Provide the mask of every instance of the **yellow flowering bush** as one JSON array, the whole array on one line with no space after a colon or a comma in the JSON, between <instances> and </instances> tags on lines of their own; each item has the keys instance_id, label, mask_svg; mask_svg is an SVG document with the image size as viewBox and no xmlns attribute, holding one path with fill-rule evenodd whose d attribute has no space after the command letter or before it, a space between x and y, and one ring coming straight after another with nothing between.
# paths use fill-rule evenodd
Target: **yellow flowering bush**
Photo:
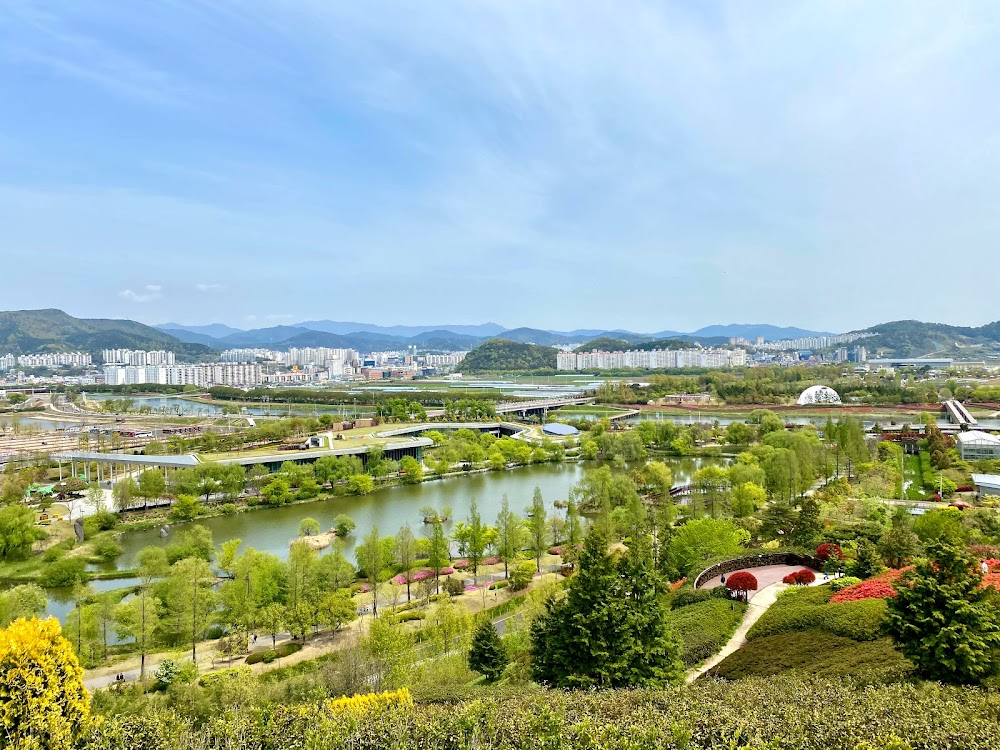
<instances>
[{"instance_id":1,"label":"yellow flowering bush","mask_svg":"<svg viewBox=\"0 0 1000 750\"><path fill-rule=\"evenodd\" d=\"M408 689L402 688L396 691L358 695L325 701L322 708L327 712L346 711L353 711L364 712L374 708L391 707L408 707L413 705L413 699Z\"/></svg>"},{"instance_id":2,"label":"yellow flowering bush","mask_svg":"<svg viewBox=\"0 0 1000 750\"><path fill-rule=\"evenodd\" d=\"M47 750L69 750L89 718L89 699L83 685L82 670L69 642L62 636L58 621L53 618L42 620L21 618L0 631L0 747L21 750L40 748Z\"/></svg>"}]
</instances>

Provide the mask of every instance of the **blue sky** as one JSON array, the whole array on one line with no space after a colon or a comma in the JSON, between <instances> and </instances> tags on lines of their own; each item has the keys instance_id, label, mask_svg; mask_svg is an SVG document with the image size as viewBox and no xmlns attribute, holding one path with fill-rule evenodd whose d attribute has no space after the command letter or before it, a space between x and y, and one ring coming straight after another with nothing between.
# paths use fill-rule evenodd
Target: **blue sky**
<instances>
[{"instance_id":1,"label":"blue sky","mask_svg":"<svg viewBox=\"0 0 1000 750\"><path fill-rule=\"evenodd\" d=\"M391 323L497 323L565 329L580 327L687 330L719 322L764 322L839 331L903 317L975 325L1000 317L993 290L1000 267L1000 96L1000 4L985 2L661 2L569 0L501 0L357 3L326 0L44 0L0 4L0 246L6 272L0 278L0 309L59 307L77 315L258 327L315 318ZM948 276L967 279L971 296L942 286Z\"/></svg>"}]
</instances>

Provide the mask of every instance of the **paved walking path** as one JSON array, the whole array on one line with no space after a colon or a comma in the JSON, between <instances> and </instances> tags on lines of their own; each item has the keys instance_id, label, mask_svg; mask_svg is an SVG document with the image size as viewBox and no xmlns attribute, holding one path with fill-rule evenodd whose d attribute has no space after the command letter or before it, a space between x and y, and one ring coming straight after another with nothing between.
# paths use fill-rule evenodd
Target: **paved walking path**
<instances>
[{"instance_id":1,"label":"paved walking path","mask_svg":"<svg viewBox=\"0 0 1000 750\"><path fill-rule=\"evenodd\" d=\"M746 635L752 626L776 600L779 593L789 587L786 583L777 582L759 590L750 601L742 622L728 642L719 652L697 667L689 671L686 680L688 684L692 683L741 647L747 642Z\"/></svg>"},{"instance_id":2,"label":"paved walking path","mask_svg":"<svg viewBox=\"0 0 1000 750\"><path fill-rule=\"evenodd\" d=\"M689 670L686 680L689 685L747 643L746 636L753 624L757 622L767 609L775 603L779 594L790 586L779 581L758 590L750 600L743 621L723 648L716 654L700 665ZM831 580L818 573L816 580L810 586L823 585ZM755 574L758 569L751 569Z\"/></svg>"}]
</instances>

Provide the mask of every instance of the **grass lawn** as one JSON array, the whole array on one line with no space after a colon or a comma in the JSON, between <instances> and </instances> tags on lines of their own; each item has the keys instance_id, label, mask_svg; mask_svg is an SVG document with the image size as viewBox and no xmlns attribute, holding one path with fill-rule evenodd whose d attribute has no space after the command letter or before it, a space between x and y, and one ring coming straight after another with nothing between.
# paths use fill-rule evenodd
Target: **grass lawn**
<instances>
[{"instance_id":1,"label":"grass lawn","mask_svg":"<svg viewBox=\"0 0 1000 750\"><path fill-rule=\"evenodd\" d=\"M909 483L906 487L906 499L915 500L920 500L926 497L927 493L923 486L923 482L920 458L918 455L905 455L903 467L904 475L904 481Z\"/></svg>"}]
</instances>

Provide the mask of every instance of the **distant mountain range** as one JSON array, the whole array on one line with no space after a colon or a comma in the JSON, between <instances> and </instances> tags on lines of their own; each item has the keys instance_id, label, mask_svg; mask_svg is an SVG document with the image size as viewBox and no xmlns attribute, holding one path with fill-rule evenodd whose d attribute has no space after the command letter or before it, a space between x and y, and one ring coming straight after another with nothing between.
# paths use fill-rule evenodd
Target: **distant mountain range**
<instances>
[{"instance_id":1,"label":"distant mountain range","mask_svg":"<svg viewBox=\"0 0 1000 750\"><path fill-rule=\"evenodd\" d=\"M734 336L752 340L761 335L767 341L829 334L793 327L779 327L766 324L736 324L708 326L689 333L666 330L648 334L620 330L586 329L563 331L529 328L504 329L494 322L477 325L389 326L324 320L246 330L220 324L190 326L171 322L153 327L129 320L79 319L55 309L0 312L0 355L10 352L17 354L80 349L95 354L106 348L169 349L187 359L206 359L227 348L265 348L285 350L291 347L353 348L361 352L399 350L414 346L421 351L471 350L494 338L524 344L573 348L598 342L641 348L662 345L679 346L686 342L709 346L725 344ZM948 356L973 359L1000 354L1000 321L979 327L966 327L916 321L896 321L873 326L863 332L870 334L863 342L870 352L899 356Z\"/></svg>"},{"instance_id":2,"label":"distant mountain range","mask_svg":"<svg viewBox=\"0 0 1000 750\"><path fill-rule=\"evenodd\" d=\"M421 349L471 349L490 338L501 338L518 343L528 343L546 346L575 346L602 337L611 338L635 345L666 339L684 340L710 346L727 343L730 337L742 337L752 340L762 335L767 341L827 334L798 328L783 328L766 324L744 324L714 325L688 333L664 330L653 333L638 333L617 329L579 329L568 331L527 328L506 329L495 323L474 325L390 326L363 323L316 320L286 325L246 330L240 330L221 324L190 326L174 323L166 323L155 327L186 342L221 349L242 347L284 349L292 347L313 347L350 348L362 351L380 351L404 349L414 345Z\"/></svg>"}]
</instances>

